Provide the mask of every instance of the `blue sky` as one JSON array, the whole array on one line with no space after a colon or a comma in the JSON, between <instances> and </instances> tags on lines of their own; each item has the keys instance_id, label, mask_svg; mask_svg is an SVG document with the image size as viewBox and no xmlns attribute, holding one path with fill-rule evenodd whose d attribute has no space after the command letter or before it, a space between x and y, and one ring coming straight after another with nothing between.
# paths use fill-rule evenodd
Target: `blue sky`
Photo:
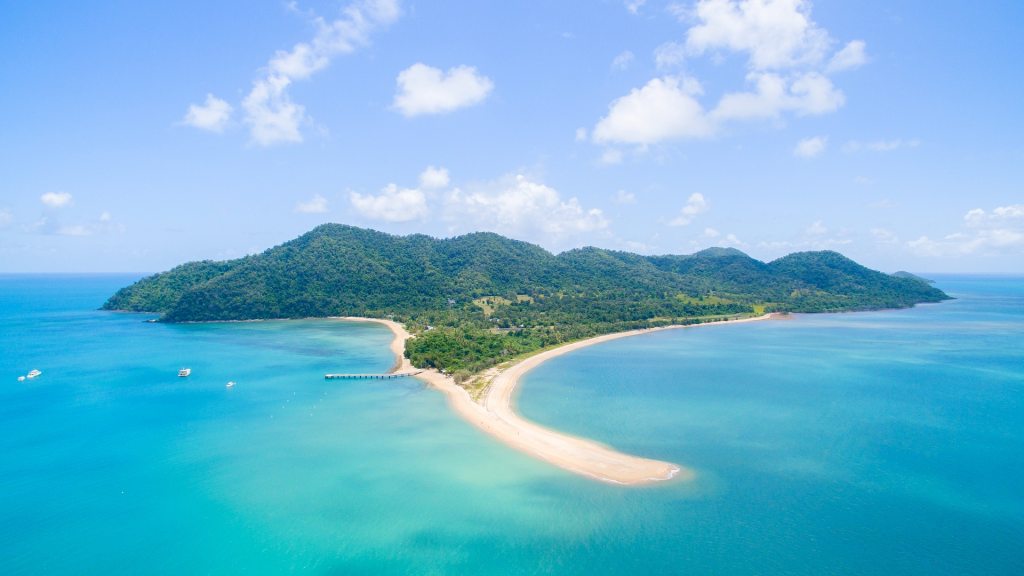
<instances>
[{"instance_id":1,"label":"blue sky","mask_svg":"<svg viewBox=\"0 0 1024 576\"><path fill-rule=\"evenodd\" d=\"M833 249L884 271L1024 273L1024 113L1021 108L1024 3L843 2L771 0L529 2L275 1L258 2L91 3L5 2L0 27L0 271L160 271L187 260L233 258L274 246L325 222L340 222L402 234L418 232L441 237L488 229L557 251L587 245L649 253L689 253L708 246L735 246L764 261L798 250Z\"/></svg>"}]
</instances>

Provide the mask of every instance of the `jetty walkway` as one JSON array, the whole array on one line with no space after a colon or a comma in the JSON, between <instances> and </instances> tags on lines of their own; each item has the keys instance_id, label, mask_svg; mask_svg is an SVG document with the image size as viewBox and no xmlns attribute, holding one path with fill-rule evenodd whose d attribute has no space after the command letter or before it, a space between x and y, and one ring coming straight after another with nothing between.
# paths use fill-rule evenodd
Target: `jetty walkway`
<instances>
[{"instance_id":1,"label":"jetty walkway","mask_svg":"<svg viewBox=\"0 0 1024 576\"><path fill-rule=\"evenodd\" d=\"M381 374L325 374L325 379L329 380L338 379L391 379L409 377L415 376L423 372L422 370Z\"/></svg>"}]
</instances>

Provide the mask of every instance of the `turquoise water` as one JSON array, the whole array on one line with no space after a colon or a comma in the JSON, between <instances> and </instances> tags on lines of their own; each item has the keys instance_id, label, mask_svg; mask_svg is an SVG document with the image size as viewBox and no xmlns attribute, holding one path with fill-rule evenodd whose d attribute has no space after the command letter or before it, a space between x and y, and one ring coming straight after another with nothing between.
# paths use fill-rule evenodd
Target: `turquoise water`
<instances>
[{"instance_id":1,"label":"turquoise water","mask_svg":"<svg viewBox=\"0 0 1024 576\"><path fill-rule=\"evenodd\" d=\"M0 574L283 574L633 574L1021 574L1024 566L1024 280L1007 278L941 277L939 285L959 299L903 311L798 317L792 320L655 333L587 348L546 363L525 378L519 404L530 418L637 453L687 464L698 472L698 481L627 490L578 478L511 451L451 415L441 395L413 381L324 381L323 373L384 371L391 366L388 331L380 326L308 321L170 326L143 322L145 316L94 311L108 295L134 278L123 276L0 276ZM33 368L44 370L41 378L19 383L15 378ZM188 380L175 377L182 365L194 369Z\"/></svg>"}]
</instances>

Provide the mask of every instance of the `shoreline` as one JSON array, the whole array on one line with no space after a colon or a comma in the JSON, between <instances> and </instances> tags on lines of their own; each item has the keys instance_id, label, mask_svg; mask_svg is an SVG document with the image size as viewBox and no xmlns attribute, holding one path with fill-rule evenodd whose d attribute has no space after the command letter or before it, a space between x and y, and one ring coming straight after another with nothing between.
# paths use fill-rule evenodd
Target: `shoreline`
<instances>
[{"instance_id":1,"label":"shoreline","mask_svg":"<svg viewBox=\"0 0 1024 576\"><path fill-rule=\"evenodd\" d=\"M642 329L608 334L566 344L528 357L499 371L492 379L480 402L475 401L466 389L456 384L452 378L433 369L428 369L415 376L446 395L450 407L466 421L512 448L571 472L597 480L616 484L636 486L674 479L684 481L695 479L694 471L677 464L625 454L600 443L552 430L524 418L514 411L514 395L521 377L547 360L592 345L623 338L665 330L761 321L773 318L771 313L759 317ZM416 370L404 356L405 343L411 336L404 326L392 320L360 317L340 317L335 319L352 322L372 322L386 325L394 335L389 349L397 356L391 372Z\"/></svg>"}]
</instances>

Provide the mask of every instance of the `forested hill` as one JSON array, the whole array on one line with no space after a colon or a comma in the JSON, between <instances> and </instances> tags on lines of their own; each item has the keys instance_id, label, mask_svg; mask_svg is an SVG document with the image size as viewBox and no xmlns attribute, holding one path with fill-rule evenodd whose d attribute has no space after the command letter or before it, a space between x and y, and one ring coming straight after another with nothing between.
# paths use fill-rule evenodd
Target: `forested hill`
<instances>
[{"instance_id":1,"label":"forested hill","mask_svg":"<svg viewBox=\"0 0 1024 576\"><path fill-rule=\"evenodd\" d=\"M398 236L343 225L325 224L291 241L256 255L223 262L192 262L143 279L117 292L104 304L103 309L155 312L168 322L340 316L394 316L415 328L428 325L458 329L460 337L477 330L501 336L507 346L509 337L532 340L526 349L613 330L775 311L812 312L906 307L948 298L943 292L916 279L898 277L870 270L834 252L802 252L764 264L735 249L714 248L686 256L646 256L588 247L554 255L537 246L490 233L476 233L449 239L435 239L424 235Z\"/></svg>"}]
</instances>

